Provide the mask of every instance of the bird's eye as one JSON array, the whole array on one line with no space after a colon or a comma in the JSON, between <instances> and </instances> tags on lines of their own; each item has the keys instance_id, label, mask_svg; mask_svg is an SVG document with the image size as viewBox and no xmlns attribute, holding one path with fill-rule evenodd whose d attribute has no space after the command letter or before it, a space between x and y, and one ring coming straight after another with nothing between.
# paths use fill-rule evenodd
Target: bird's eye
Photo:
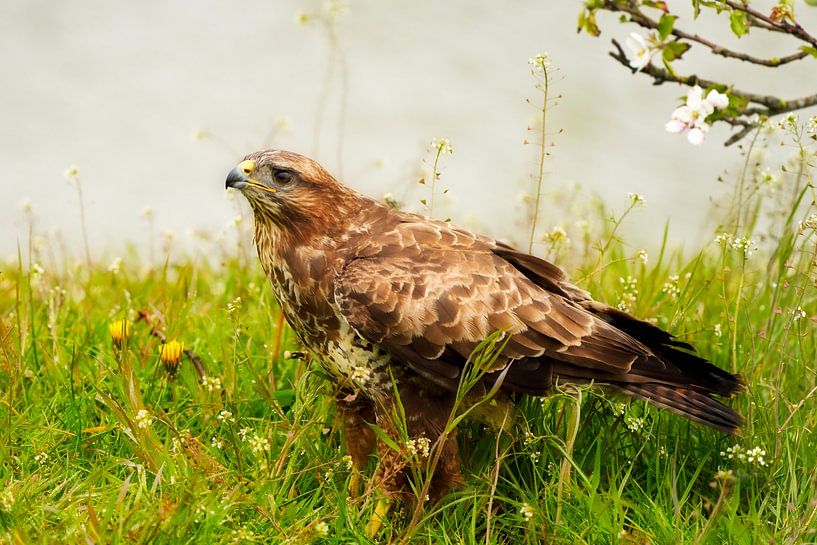
<instances>
[{"instance_id":1,"label":"bird's eye","mask_svg":"<svg viewBox=\"0 0 817 545\"><path fill-rule=\"evenodd\" d=\"M283 185L291 182L293 178L293 173L286 171L275 171L274 175L276 182Z\"/></svg>"}]
</instances>

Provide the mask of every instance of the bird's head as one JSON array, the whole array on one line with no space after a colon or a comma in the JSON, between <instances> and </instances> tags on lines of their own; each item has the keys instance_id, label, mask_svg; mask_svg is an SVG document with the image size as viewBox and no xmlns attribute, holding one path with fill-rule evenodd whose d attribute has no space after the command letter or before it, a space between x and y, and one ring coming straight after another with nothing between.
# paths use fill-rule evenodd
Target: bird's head
<instances>
[{"instance_id":1,"label":"bird's head","mask_svg":"<svg viewBox=\"0 0 817 545\"><path fill-rule=\"evenodd\" d=\"M303 230L308 226L323 223L324 218L330 220L350 191L340 184L317 162L307 157L291 152L279 150L265 150L251 153L228 173L225 187L239 189L252 206L257 222L274 225L286 229Z\"/></svg>"}]
</instances>

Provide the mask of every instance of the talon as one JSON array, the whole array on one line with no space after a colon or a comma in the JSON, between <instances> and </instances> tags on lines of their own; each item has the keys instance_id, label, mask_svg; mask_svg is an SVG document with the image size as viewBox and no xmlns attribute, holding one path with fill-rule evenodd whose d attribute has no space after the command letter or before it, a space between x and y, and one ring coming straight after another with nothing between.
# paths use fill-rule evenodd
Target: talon
<instances>
[{"instance_id":1,"label":"talon","mask_svg":"<svg viewBox=\"0 0 817 545\"><path fill-rule=\"evenodd\" d=\"M366 536L370 539L374 539L381 529L387 515L391 507L391 502L388 498L383 498L378 501L375 510L366 526L365 530Z\"/></svg>"}]
</instances>

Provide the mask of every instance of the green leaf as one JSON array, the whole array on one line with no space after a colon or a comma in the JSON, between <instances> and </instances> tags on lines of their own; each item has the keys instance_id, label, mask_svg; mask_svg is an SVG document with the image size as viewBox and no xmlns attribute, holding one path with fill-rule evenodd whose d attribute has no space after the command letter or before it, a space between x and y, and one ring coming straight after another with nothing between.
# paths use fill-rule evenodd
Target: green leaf
<instances>
[{"instance_id":1,"label":"green leaf","mask_svg":"<svg viewBox=\"0 0 817 545\"><path fill-rule=\"evenodd\" d=\"M800 47L800 51L801 50L816 58L817 58L817 48L810 46L805 46L805 45Z\"/></svg>"},{"instance_id":2,"label":"green leaf","mask_svg":"<svg viewBox=\"0 0 817 545\"><path fill-rule=\"evenodd\" d=\"M662 53L663 60L666 62L670 62L680 58L691 47L688 43L678 40L667 43L663 48Z\"/></svg>"},{"instance_id":3,"label":"green leaf","mask_svg":"<svg viewBox=\"0 0 817 545\"><path fill-rule=\"evenodd\" d=\"M733 10L730 15L730 26L733 33L739 38L748 33L748 15L744 12L736 10Z\"/></svg>"},{"instance_id":4,"label":"green leaf","mask_svg":"<svg viewBox=\"0 0 817 545\"><path fill-rule=\"evenodd\" d=\"M676 16L672 15L665 14L661 16L661 17L658 23L658 31L660 39L663 40L667 38L672 32Z\"/></svg>"}]
</instances>

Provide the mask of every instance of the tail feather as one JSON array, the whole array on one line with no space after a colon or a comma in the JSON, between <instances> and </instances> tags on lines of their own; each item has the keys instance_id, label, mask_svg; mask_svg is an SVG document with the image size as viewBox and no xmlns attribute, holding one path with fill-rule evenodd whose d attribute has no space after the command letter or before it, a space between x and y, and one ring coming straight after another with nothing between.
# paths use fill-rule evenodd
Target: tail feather
<instances>
[{"instance_id":1,"label":"tail feather","mask_svg":"<svg viewBox=\"0 0 817 545\"><path fill-rule=\"evenodd\" d=\"M733 410L710 396L697 390L681 386L668 386L660 384L617 383L612 386L631 396L645 400L655 406L668 410L698 423L703 424L729 434L737 434L743 420L741 416Z\"/></svg>"}]
</instances>

